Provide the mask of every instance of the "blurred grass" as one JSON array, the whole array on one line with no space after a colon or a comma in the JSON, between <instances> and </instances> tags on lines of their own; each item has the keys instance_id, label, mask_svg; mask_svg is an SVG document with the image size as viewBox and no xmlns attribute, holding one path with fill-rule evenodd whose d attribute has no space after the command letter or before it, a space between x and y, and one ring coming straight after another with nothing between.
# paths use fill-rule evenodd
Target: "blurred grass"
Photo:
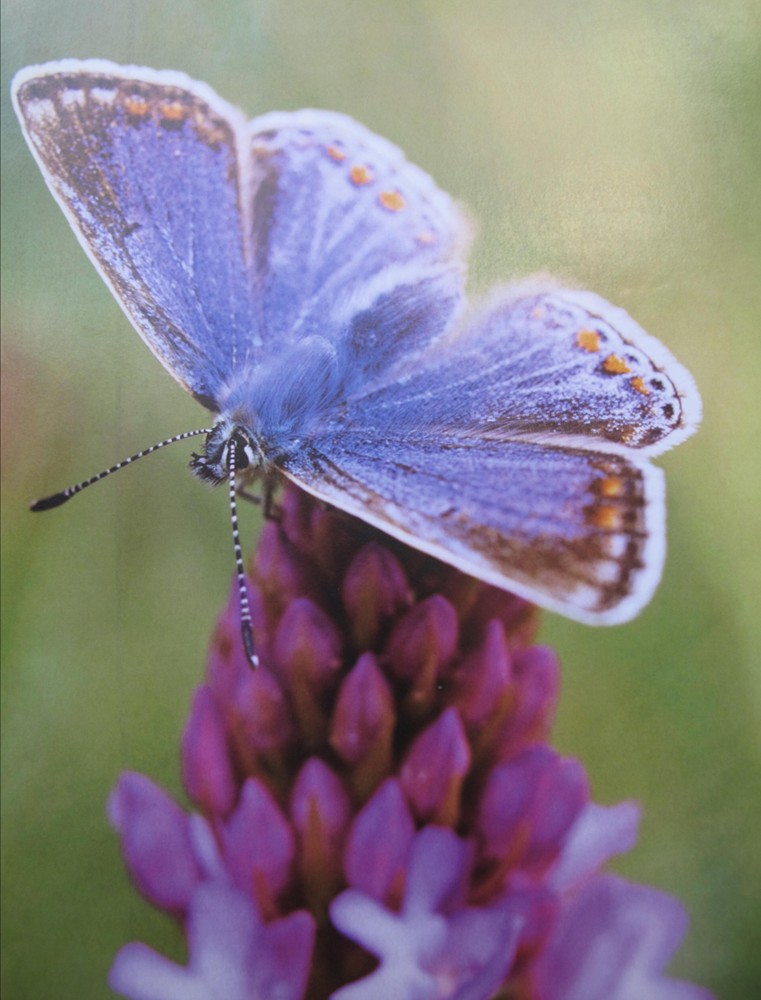
<instances>
[{"instance_id":1,"label":"blurred grass","mask_svg":"<svg viewBox=\"0 0 761 1000\"><path fill-rule=\"evenodd\" d=\"M17 999L106 997L105 975L116 948L133 937L178 951L173 931L131 893L103 813L107 795L122 768L139 769L178 792L177 742L212 622L225 597L232 564L224 499L190 479L182 448L146 462L46 518L28 516L27 501L85 476L153 441L204 421L201 412L149 356L76 244L23 145L7 96L11 73L25 64L66 56L92 56L186 70L253 114L276 108L327 107L347 112L399 144L469 208L480 232L472 254L472 290L535 270L553 270L624 305L694 372L704 397L706 418L699 436L662 460L669 478L669 559L664 581L652 605L633 624L610 630L588 629L548 616L543 637L557 646L566 670L556 737L563 751L583 758L599 802L638 797L646 811L639 847L619 866L628 876L675 893L691 911L691 931L673 969L729 1000L755 997L761 975L760 781L759 564L761 469L759 464L761 179L761 16L751 0L565 4L452 0L376 5L327 0L303 4L194 1L181 6L138 0L122 5L8 0L3 15L3 727L3 993ZM248 513L243 530L253 543L257 516Z\"/></svg>"}]
</instances>

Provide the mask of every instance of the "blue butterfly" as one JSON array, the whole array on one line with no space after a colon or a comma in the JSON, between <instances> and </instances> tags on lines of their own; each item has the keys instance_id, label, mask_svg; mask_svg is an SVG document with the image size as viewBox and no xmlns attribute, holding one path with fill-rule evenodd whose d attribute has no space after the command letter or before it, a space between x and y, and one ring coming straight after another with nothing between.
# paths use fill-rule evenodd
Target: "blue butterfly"
<instances>
[{"instance_id":1,"label":"blue butterfly","mask_svg":"<svg viewBox=\"0 0 761 1000\"><path fill-rule=\"evenodd\" d=\"M213 426L170 438L141 454L196 434L206 434L205 447L190 463L196 475L213 483L229 482L246 650L255 663L235 514L235 490L243 480L261 476L267 494L283 476L313 495L480 579L580 621L605 624L629 620L649 600L661 574L665 550L663 475L648 459L689 436L699 424L700 398L689 372L625 313L594 295L539 279L500 290L477 312L466 313L463 287L468 229L455 203L392 145L342 114L313 110L267 114L250 121L206 86L179 73L67 59L20 71L13 83L14 104L31 150L78 239L142 338L165 367L215 418ZM47 510L119 466L37 504Z\"/></svg>"}]
</instances>

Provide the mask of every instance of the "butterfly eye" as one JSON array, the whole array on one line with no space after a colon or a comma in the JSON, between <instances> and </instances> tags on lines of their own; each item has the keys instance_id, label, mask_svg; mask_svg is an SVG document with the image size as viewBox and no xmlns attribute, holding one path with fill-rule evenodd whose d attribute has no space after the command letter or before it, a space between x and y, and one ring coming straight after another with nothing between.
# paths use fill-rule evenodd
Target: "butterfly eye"
<instances>
[{"instance_id":1,"label":"butterfly eye","mask_svg":"<svg viewBox=\"0 0 761 1000\"><path fill-rule=\"evenodd\" d=\"M235 464L236 470L243 470L259 464L254 446L250 437L244 433L237 431L231 435L230 442L235 448Z\"/></svg>"}]
</instances>

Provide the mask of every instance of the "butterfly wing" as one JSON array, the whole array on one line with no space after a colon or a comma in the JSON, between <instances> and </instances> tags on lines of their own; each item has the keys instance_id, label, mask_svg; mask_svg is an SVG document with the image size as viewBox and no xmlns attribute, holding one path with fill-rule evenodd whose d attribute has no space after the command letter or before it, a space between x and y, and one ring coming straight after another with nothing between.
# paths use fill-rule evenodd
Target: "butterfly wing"
<instances>
[{"instance_id":1,"label":"butterfly wing","mask_svg":"<svg viewBox=\"0 0 761 1000\"><path fill-rule=\"evenodd\" d=\"M256 338L245 257L239 144L245 141L246 124L241 114L205 87L178 73L119 66L100 60L69 60L25 69L16 76L13 86L14 104L28 142L48 184L85 249L143 339L168 370L209 408L214 409L219 384L235 364L236 353Z\"/></svg>"},{"instance_id":2,"label":"butterfly wing","mask_svg":"<svg viewBox=\"0 0 761 1000\"><path fill-rule=\"evenodd\" d=\"M466 241L466 225L452 200L421 170L406 161L401 151L343 114L306 110L265 115L250 122L253 201L251 214L254 280L258 324L267 342L293 345L315 334L333 343L350 378L359 386L391 369L396 360L416 354L448 328L462 300L462 254Z\"/></svg>"},{"instance_id":3,"label":"butterfly wing","mask_svg":"<svg viewBox=\"0 0 761 1000\"><path fill-rule=\"evenodd\" d=\"M468 573L577 620L595 624L612 624L632 618L650 598L661 574L664 552L663 478L660 469L623 455L518 442L495 442L482 439L410 437L348 432L318 443L308 451L285 460L283 471L311 494L373 524L410 545L436 556Z\"/></svg>"},{"instance_id":4,"label":"butterfly wing","mask_svg":"<svg viewBox=\"0 0 761 1000\"><path fill-rule=\"evenodd\" d=\"M526 440L582 448L638 449L655 455L692 434L700 421L700 399L692 377L655 338L644 332L626 313L593 294L562 288L544 280L501 291L486 308L420 363L410 366L404 378L355 399L356 418L381 433L388 427L416 427L440 435L454 432L494 441Z\"/></svg>"},{"instance_id":5,"label":"butterfly wing","mask_svg":"<svg viewBox=\"0 0 761 1000\"><path fill-rule=\"evenodd\" d=\"M243 382L266 354L277 353L315 334L333 343L348 383L365 384L400 358L417 352L442 333L461 304L465 224L455 206L424 172L406 162L400 150L343 115L317 111L269 114L250 122L207 87L179 73L121 66L98 60L68 60L25 69L13 81L14 103L28 141L48 183L87 252L145 341L170 372L208 407L217 410L222 383Z\"/></svg>"},{"instance_id":6,"label":"butterfly wing","mask_svg":"<svg viewBox=\"0 0 761 1000\"><path fill-rule=\"evenodd\" d=\"M593 623L616 623L634 616L649 599L661 575L665 546L663 475L642 456L661 450L695 430L701 402L690 376L654 338L648 336L627 315L592 294L575 292L542 282L503 292L480 314L399 372L396 380L357 394L308 450L283 462L283 470L311 493L472 574L571 617Z\"/></svg>"}]
</instances>

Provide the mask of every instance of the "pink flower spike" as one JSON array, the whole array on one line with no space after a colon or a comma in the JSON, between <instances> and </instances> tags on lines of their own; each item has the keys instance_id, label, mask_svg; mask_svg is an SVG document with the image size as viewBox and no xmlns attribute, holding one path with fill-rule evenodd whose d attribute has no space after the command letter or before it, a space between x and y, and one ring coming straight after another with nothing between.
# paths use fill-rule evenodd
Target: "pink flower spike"
<instances>
[{"instance_id":1,"label":"pink flower spike","mask_svg":"<svg viewBox=\"0 0 761 1000\"><path fill-rule=\"evenodd\" d=\"M662 972L685 934L687 922L683 908L675 899L649 887L631 884L613 875L604 875L595 879L575 897L565 910L536 966L534 981L536 1000L641 1000L710 1000L710 993L690 983L668 979Z\"/></svg>"},{"instance_id":2,"label":"pink flower spike","mask_svg":"<svg viewBox=\"0 0 761 1000\"><path fill-rule=\"evenodd\" d=\"M587 897L608 858L635 842L637 810L628 802L606 810L590 803L586 779L578 762L561 758L546 739L558 689L558 664L552 651L531 645L536 615L527 604L410 549L286 484L282 494L282 519L265 526L252 605L262 666L255 673L242 658L235 591L213 636L207 684L197 690L181 747L186 787L201 809L186 816L146 779L124 775L109 805L129 867L143 895L178 919L189 945L186 969L134 943L119 953L111 980L134 1000L298 1000L306 991L317 1000L494 1000L697 1000L692 987L667 982L660 972L684 920L677 904L656 904L651 944L645 932L653 897L634 889ZM602 956L610 955L614 968L605 980ZM576 917L590 936L574 937Z\"/></svg>"},{"instance_id":3,"label":"pink flower spike","mask_svg":"<svg viewBox=\"0 0 761 1000\"><path fill-rule=\"evenodd\" d=\"M190 798L207 814L226 814L232 808L236 793L223 717L217 704L216 699L208 685L201 685L195 692L189 718L183 735L181 752L183 768L183 783Z\"/></svg>"},{"instance_id":4,"label":"pink flower spike","mask_svg":"<svg viewBox=\"0 0 761 1000\"><path fill-rule=\"evenodd\" d=\"M188 817L168 795L145 776L132 772L125 772L121 776L109 799L108 814L110 822L120 835L123 853L131 875L140 893L153 905L179 916L184 914L201 874L195 860L188 828Z\"/></svg>"},{"instance_id":5,"label":"pink flower spike","mask_svg":"<svg viewBox=\"0 0 761 1000\"><path fill-rule=\"evenodd\" d=\"M356 817L348 835L345 853L344 872L349 885L392 907L400 901L412 842L415 831L414 823L399 783L396 779L390 779L383 783Z\"/></svg>"},{"instance_id":6,"label":"pink flower spike","mask_svg":"<svg viewBox=\"0 0 761 1000\"><path fill-rule=\"evenodd\" d=\"M182 968L138 942L127 945L117 954L109 976L110 987L131 1000L251 1000L255 997L276 997L280 1000L302 1000L308 976L314 937L314 922L307 913L298 913L268 926L263 925L251 901L244 895L226 886L208 884L199 886L194 895L188 920L189 964ZM288 939L288 947L283 947L285 935Z\"/></svg>"},{"instance_id":7,"label":"pink flower spike","mask_svg":"<svg viewBox=\"0 0 761 1000\"><path fill-rule=\"evenodd\" d=\"M342 591L343 604L350 622L354 641L359 648L371 647L376 641L383 625L402 608L411 603L411 589L405 572L399 561L387 548L376 542L369 542L362 547L353 558L344 576Z\"/></svg>"},{"instance_id":8,"label":"pink flower spike","mask_svg":"<svg viewBox=\"0 0 761 1000\"><path fill-rule=\"evenodd\" d=\"M470 750L464 730L457 711L453 708L448 708L415 739L399 772L401 784L416 815L422 822L455 826L460 812L462 784L470 762Z\"/></svg>"},{"instance_id":9,"label":"pink flower spike","mask_svg":"<svg viewBox=\"0 0 761 1000\"><path fill-rule=\"evenodd\" d=\"M339 690L331 723L329 742L344 763L350 765L349 776L354 793L362 802L390 769L393 748L392 743L396 717L393 693L390 684L379 668L376 658L370 653L364 653L344 679Z\"/></svg>"},{"instance_id":10,"label":"pink flower spike","mask_svg":"<svg viewBox=\"0 0 761 1000\"><path fill-rule=\"evenodd\" d=\"M278 912L276 900L288 885L294 858L294 837L288 822L264 784L255 778L248 778L243 786L238 803L223 828L221 835L225 865L235 886L244 892L253 894L260 911L266 918Z\"/></svg>"}]
</instances>

